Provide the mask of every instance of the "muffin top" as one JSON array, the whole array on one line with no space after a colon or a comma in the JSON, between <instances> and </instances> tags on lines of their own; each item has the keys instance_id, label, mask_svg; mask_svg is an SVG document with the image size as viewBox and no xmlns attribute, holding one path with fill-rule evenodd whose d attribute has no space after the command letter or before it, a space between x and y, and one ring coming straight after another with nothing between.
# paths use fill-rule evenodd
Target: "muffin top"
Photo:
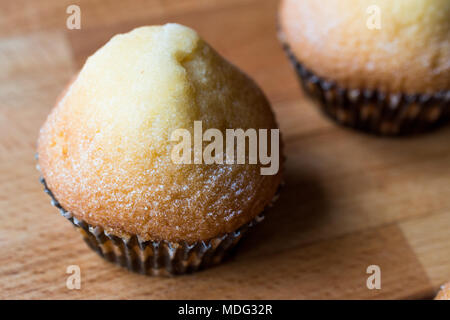
<instances>
[{"instance_id":1,"label":"muffin top","mask_svg":"<svg viewBox=\"0 0 450 320\"><path fill-rule=\"evenodd\" d=\"M182 128L189 130L192 134L195 120L202 121L203 129L216 128L223 132L229 128L278 128L269 104L262 92L252 80L220 56L191 29L177 24L167 24L163 26L140 27L126 34L117 35L88 59L80 72L64 93L41 129L38 144L39 166L49 188L62 206L76 217L118 236L137 235L144 240L195 241L209 239L235 230L255 217L270 203L280 182L281 175L260 175L260 164L175 164L170 157L175 142L170 142L170 136L174 130Z\"/></svg>"},{"instance_id":2,"label":"muffin top","mask_svg":"<svg viewBox=\"0 0 450 320\"><path fill-rule=\"evenodd\" d=\"M450 300L450 282L446 284L442 286L442 287L435 299L436 300Z\"/></svg>"},{"instance_id":3,"label":"muffin top","mask_svg":"<svg viewBox=\"0 0 450 320\"><path fill-rule=\"evenodd\" d=\"M280 9L280 38L288 44L299 61L318 76L336 81L339 85L349 88L358 88L377 89L387 92L416 93L429 93L450 89L450 0L327 0L325 6L321 1L309 0L283 0Z\"/></svg>"}]
</instances>

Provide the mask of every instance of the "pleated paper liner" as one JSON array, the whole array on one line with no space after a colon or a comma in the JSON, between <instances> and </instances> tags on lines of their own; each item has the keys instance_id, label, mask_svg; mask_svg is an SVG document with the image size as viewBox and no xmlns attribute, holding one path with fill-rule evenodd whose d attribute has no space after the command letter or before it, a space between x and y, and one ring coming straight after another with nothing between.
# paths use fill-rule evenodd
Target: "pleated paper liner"
<instances>
[{"instance_id":1,"label":"pleated paper liner","mask_svg":"<svg viewBox=\"0 0 450 320\"><path fill-rule=\"evenodd\" d=\"M264 219L264 211L249 223L230 233L204 241L199 241L193 244L185 242L153 241L142 241L136 236L125 238L118 237L107 232L100 227L96 227L76 218L62 207L49 189L44 179L40 178L46 192L51 198L51 204L58 208L61 214L71 222L82 235L88 246L108 261L118 264L130 270L141 274L166 276L190 273L219 264L230 252L248 230ZM271 206L278 196L278 192L272 201Z\"/></svg>"},{"instance_id":2,"label":"pleated paper liner","mask_svg":"<svg viewBox=\"0 0 450 320\"><path fill-rule=\"evenodd\" d=\"M312 97L318 100L321 110L328 116L339 124L373 134L395 136L419 133L431 130L438 127L450 119L450 90L443 91L432 94L420 94L386 93L375 90L348 89L319 77L302 65L293 54L288 45L284 44L283 46L298 75L303 88Z\"/></svg>"}]
</instances>

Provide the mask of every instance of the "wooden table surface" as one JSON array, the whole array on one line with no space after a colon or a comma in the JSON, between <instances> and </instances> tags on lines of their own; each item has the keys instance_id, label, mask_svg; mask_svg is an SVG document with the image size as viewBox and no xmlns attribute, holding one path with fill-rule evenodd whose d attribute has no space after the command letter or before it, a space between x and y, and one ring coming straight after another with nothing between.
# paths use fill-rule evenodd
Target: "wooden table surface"
<instances>
[{"instance_id":1,"label":"wooden table surface","mask_svg":"<svg viewBox=\"0 0 450 320\"><path fill-rule=\"evenodd\" d=\"M440 285L450 279L450 127L412 138L382 139L339 128L320 115L301 91L295 75L276 38L276 21L277 1L243 0L75 1L81 8L81 30L68 30L66 9L73 1L50 0L36 1L0 1L0 298L88 299L92 298L135 299L188 299L207 298L230 299L368 299L431 298ZM39 182L33 159L38 131L62 89L86 58L116 33L130 31L134 26L178 22L194 28L223 55L254 78L267 94L277 115L285 139L287 159L286 186L280 199L266 220L243 240L235 256L222 265L196 274L171 278L153 278L130 273L101 259L85 245L69 223L51 205ZM66 268L70 265L80 265L82 280L80 290L68 290ZM368 265L378 265L381 269L381 290L369 290L366 285Z\"/></svg>"}]
</instances>

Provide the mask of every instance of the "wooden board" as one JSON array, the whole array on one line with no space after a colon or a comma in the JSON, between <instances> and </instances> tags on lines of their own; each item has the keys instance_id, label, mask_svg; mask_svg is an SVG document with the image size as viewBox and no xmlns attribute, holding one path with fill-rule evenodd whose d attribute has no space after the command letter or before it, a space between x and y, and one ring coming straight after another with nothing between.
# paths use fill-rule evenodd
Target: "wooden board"
<instances>
[{"instance_id":1,"label":"wooden board","mask_svg":"<svg viewBox=\"0 0 450 320\"><path fill-rule=\"evenodd\" d=\"M320 115L301 91L294 73L276 38L276 19L277 1L246 0L78 1L82 14L82 30L66 30L66 8L72 1L48 0L0 2L0 156L0 298L88 299L92 298L135 299L196 299L207 298L230 299L364 299L430 298L434 295L439 285L450 279L450 126L415 138L383 139L356 133L336 126ZM254 78L267 94L275 110L285 139L287 156L286 187L279 201L262 224L245 238L234 257L220 266L192 275L170 278L152 278L130 273L104 261L86 247L72 227L50 204L39 183L34 159L35 147L38 131L62 89L84 60L115 33L128 31L135 26L176 21L193 27L223 55ZM79 291L66 289L66 268L70 265L80 265L83 285ZM381 290L368 290L366 269L370 264L381 267Z\"/></svg>"}]
</instances>

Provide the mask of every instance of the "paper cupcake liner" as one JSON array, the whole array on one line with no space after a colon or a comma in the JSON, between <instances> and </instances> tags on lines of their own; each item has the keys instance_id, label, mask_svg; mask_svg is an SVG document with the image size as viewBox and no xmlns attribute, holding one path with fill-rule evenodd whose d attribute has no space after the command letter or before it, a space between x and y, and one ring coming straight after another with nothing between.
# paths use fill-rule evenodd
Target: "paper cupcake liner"
<instances>
[{"instance_id":1,"label":"paper cupcake liner","mask_svg":"<svg viewBox=\"0 0 450 320\"><path fill-rule=\"evenodd\" d=\"M319 101L320 108L325 114L338 123L348 127L379 135L401 135L418 133L434 129L450 119L450 91L441 91L434 94L385 93L378 90L360 89L350 89L342 87L331 81L321 78L303 66L295 57L288 45L284 44L283 47L295 69L302 85L307 94Z\"/></svg>"},{"instance_id":2,"label":"paper cupcake liner","mask_svg":"<svg viewBox=\"0 0 450 320\"><path fill-rule=\"evenodd\" d=\"M183 241L179 242L159 241L142 241L139 237L134 235L127 238L122 238L111 234L100 227L91 225L84 221L76 218L62 207L48 187L44 179L40 178L46 192L51 198L52 205L59 209L61 215L69 220L82 235L88 246L108 261L118 264L130 270L141 274L165 276L191 273L220 263L248 230L265 218L263 212L250 222L241 227L237 230L205 241L201 241L191 244ZM277 194L269 206L271 206L278 196Z\"/></svg>"}]
</instances>

